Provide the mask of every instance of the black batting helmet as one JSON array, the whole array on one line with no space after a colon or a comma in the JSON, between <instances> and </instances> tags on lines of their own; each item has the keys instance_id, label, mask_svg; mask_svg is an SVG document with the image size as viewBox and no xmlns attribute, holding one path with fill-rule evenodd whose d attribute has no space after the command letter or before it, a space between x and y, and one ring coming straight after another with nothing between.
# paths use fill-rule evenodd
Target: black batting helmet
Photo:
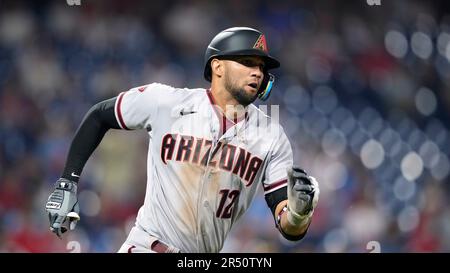
<instances>
[{"instance_id":1,"label":"black batting helmet","mask_svg":"<svg viewBox=\"0 0 450 273\"><path fill-rule=\"evenodd\" d=\"M214 37L206 49L204 61L204 76L207 81L211 81L212 77L210 63L213 58L220 58L220 56L261 56L265 63L264 80L259 93L259 97L264 100L268 98L274 80L274 76L268 72L269 69L278 68L280 65L279 61L269 55L265 35L256 29L245 27L234 27L222 31Z\"/></svg>"}]
</instances>

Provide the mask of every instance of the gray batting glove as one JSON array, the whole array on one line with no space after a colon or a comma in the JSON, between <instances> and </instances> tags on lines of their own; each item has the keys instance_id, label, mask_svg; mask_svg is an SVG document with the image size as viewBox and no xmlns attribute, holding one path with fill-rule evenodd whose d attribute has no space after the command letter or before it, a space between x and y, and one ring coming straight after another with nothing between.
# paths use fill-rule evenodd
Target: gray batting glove
<instances>
[{"instance_id":1,"label":"gray batting glove","mask_svg":"<svg viewBox=\"0 0 450 273\"><path fill-rule=\"evenodd\" d=\"M60 239L62 234L68 230L68 229L73 230L80 219L79 213L79 209L77 197L77 183L63 178L59 178L56 183L54 191L50 195L46 204L46 210L48 213L50 224L50 230L56 234ZM63 225L68 223L68 227Z\"/></svg>"},{"instance_id":2,"label":"gray batting glove","mask_svg":"<svg viewBox=\"0 0 450 273\"><path fill-rule=\"evenodd\" d=\"M319 186L315 178L308 175L305 171L298 167L295 166L288 169L288 187L287 191L288 195L288 209L287 220L293 225L301 225L311 217L318 202L320 193Z\"/></svg>"}]
</instances>

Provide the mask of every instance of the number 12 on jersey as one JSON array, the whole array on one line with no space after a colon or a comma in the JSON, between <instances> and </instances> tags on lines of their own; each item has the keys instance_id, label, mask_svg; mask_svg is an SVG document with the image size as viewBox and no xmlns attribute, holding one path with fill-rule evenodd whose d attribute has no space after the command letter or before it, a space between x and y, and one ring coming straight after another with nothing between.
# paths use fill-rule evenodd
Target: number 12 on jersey
<instances>
[{"instance_id":1,"label":"number 12 on jersey","mask_svg":"<svg viewBox=\"0 0 450 273\"><path fill-rule=\"evenodd\" d=\"M216 212L216 217L226 219L231 218L233 211L234 206L238 198L240 191L236 190L223 189L218 192L222 195L219 206ZM226 204L228 199L230 199L230 200L226 206L224 205Z\"/></svg>"}]
</instances>

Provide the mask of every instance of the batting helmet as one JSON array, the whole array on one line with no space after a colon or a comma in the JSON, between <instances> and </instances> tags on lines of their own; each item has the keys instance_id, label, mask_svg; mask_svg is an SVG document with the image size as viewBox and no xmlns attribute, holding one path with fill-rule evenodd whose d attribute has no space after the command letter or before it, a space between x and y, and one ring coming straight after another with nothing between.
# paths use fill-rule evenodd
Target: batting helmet
<instances>
[{"instance_id":1,"label":"batting helmet","mask_svg":"<svg viewBox=\"0 0 450 273\"><path fill-rule=\"evenodd\" d=\"M269 97L275 78L273 74L268 73L268 69L278 68L280 65L279 61L269 55L265 37L265 35L258 30L246 27L234 27L222 31L214 37L206 49L204 61L204 76L207 81L211 81L212 77L212 73L210 63L213 58L220 58L222 56L226 56L230 57L235 56L259 56L263 59L265 64L264 73L264 79L257 96L264 101Z\"/></svg>"}]
</instances>

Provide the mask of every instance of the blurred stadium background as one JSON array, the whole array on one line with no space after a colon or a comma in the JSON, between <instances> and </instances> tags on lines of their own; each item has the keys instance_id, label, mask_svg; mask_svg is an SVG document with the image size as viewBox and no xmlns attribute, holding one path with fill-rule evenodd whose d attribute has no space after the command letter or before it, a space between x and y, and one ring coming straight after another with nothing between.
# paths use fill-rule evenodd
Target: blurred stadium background
<instances>
[{"instance_id":1,"label":"blurred stadium background","mask_svg":"<svg viewBox=\"0 0 450 273\"><path fill-rule=\"evenodd\" d=\"M352 1L193 1L82 1L80 6L70 6L64 1L0 1L0 252L68 252L72 250L70 241L80 242L81 252L115 252L121 245L143 200L145 190L147 141L145 132L110 131L87 164L81 178L79 196L82 220L75 231L60 240L49 231L44 205L54 183L61 173L72 137L85 112L95 103L132 87L152 82L160 82L179 87L209 87L203 76L203 56L206 45L217 32L232 26L256 27L266 33L270 51L281 60L282 67L275 71L277 82L269 104L280 106L280 119L294 147L295 160L317 178L321 186L321 199L308 234L300 243L292 243L282 238L275 229L272 217L261 192L250 209L234 228L222 252L369 252L368 242L379 243L382 252L450 252L449 160L450 150L450 21L448 1L431 1L381 0L381 6L369 6L366 0Z\"/></svg>"}]
</instances>

